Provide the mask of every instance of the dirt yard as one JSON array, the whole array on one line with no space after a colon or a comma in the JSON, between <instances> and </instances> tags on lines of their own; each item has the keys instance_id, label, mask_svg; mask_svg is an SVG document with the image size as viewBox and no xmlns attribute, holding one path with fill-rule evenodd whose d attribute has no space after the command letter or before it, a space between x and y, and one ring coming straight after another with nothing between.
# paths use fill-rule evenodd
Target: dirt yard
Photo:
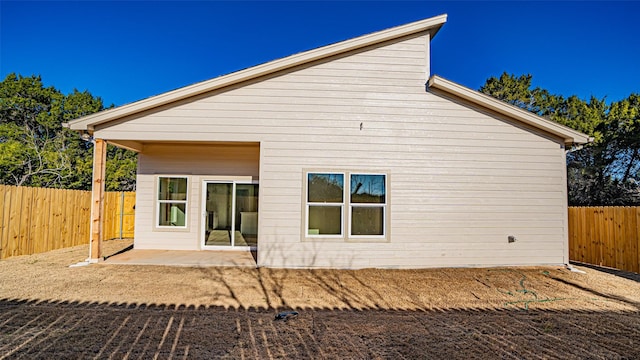
<instances>
[{"instance_id":1,"label":"dirt yard","mask_svg":"<svg viewBox=\"0 0 640 360\"><path fill-rule=\"evenodd\" d=\"M585 274L571 272L561 267L403 270L286 270L235 268L199 268L95 264L84 267L68 267L86 258L88 251L86 245L42 254L0 260L0 358L209 358L399 359L430 358L492 359L496 358L629 359L640 358L640 278L632 275L627 278L585 267L579 267ZM108 241L106 254L113 253L129 245L127 241ZM274 320L277 313L294 309L299 314L286 320Z\"/></svg>"}]
</instances>

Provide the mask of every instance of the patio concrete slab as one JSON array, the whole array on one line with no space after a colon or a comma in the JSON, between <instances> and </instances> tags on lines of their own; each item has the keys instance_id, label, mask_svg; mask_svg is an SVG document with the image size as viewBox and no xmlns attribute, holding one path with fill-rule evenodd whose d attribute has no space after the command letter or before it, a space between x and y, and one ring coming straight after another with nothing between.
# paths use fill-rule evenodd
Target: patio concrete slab
<instances>
[{"instance_id":1,"label":"patio concrete slab","mask_svg":"<svg viewBox=\"0 0 640 360\"><path fill-rule=\"evenodd\" d=\"M156 265L177 266L200 267L226 266L231 267L251 267L255 268L257 265L251 251L195 251L173 250L154 250L132 249L113 255L104 260L103 264L134 265Z\"/></svg>"}]
</instances>

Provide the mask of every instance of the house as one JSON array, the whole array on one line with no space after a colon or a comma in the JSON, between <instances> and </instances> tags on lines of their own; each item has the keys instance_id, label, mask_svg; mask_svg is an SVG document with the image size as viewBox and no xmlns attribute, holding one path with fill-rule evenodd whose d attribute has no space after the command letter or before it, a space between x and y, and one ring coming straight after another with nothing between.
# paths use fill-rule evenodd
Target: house
<instances>
[{"instance_id":1,"label":"house","mask_svg":"<svg viewBox=\"0 0 640 360\"><path fill-rule=\"evenodd\" d=\"M301 268L420 268L424 267L568 264L566 154L571 147L591 140L585 135L432 74L430 70L430 42L446 21L445 14L311 50L74 120L65 126L93 137L95 143L94 166L92 258L100 258L100 216L106 142L139 152L134 248L139 249L196 250L223 249L241 251L257 249L257 266Z\"/></svg>"}]
</instances>

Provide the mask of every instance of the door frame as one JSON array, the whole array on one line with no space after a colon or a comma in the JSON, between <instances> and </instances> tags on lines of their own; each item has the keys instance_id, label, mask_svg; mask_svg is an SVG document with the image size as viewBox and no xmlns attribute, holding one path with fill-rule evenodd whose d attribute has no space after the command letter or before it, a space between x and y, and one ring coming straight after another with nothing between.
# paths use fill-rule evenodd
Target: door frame
<instances>
[{"instance_id":1,"label":"door frame","mask_svg":"<svg viewBox=\"0 0 640 360\"><path fill-rule=\"evenodd\" d=\"M235 243L236 218L235 214L236 206L236 185L249 184L254 184L259 185L259 181L257 180L230 179L220 180L202 180L201 191L201 205L200 209L201 215L201 220L199 236L200 249L205 250L228 251L257 251L257 240L255 246L236 246ZM232 184L232 207L231 211L232 215L232 221L230 235L232 245L228 246L214 245L206 245L206 219L207 213L206 209L207 195L207 184ZM259 195L258 197L258 214L259 212ZM258 236L259 234L259 221L258 223Z\"/></svg>"}]
</instances>

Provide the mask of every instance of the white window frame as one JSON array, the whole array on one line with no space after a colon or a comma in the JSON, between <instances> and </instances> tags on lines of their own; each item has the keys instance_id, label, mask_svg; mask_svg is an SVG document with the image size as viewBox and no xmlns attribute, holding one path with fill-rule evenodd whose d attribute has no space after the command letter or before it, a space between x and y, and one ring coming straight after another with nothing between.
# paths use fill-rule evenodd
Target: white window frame
<instances>
[{"instance_id":1,"label":"white window frame","mask_svg":"<svg viewBox=\"0 0 640 360\"><path fill-rule=\"evenodd\" d=\"M189 211L188 205L189 195L189 176L169 175L158 175L157 178L155 192L154 196L156 205L155 218L155 222L154 224L156 229L168 230L169 229L187 229L189 219L188 215ZM185 200L163 200L159 199L160 187L162 180L167 178L174 179L186 179L185 190ZM184 217L185 215L184 226L159 225L160 218L161 204L184 204L185 208Z\"/></svg>"},{"instance_id":2,"label":"white window frame","mask_svg":"<svg viewBox=\"0 0 640 360\"><path fill-rule=\"evenodd\" d=\"M345 214L344 210L347 203L346 194L346 190L348 186L345 182L348 177L347 173L334 171L306 171L304 180L306 185L304 194L305 200L305 222L304 233L306 238L326 238L341 239L345 237L345 226L344 222L345 218ZM343 186L342 203L329 203L309 202L309 174L318 174L339 175L343 175ZM315 206L340 207L340 219L341 223L340 230L340 234L309 234L309 224L310 206Z\"/></svg>"},{"instance_id":3,"label":"white window frame","mask_svg":"<svg viewBox=\"0 0 640 360\"><path fill-rule=\"evenodd\" d=\"M389 211L390 195L389 190L390 176L388 171L349 171L323 170L314 169L303 171L304 176L303 183L304 185L303 198L304 222L302 232L302 240L315 240L319 239L351 241L355 242L366 241L381 242L389 241ZM309 202L309 174L334 174L343 176L343 203L318 203ZM385 195L385 203L351 203L351 179L352 175L380 175L384 176ZM310 206L337 206L340 204L341 220L341 235L319 234L309 234L309 212ZM352 235L352 209L355 207L375 207L382 208L383 214L383 235Z\"/></svg>"},{"instance_id":4,"label":"white window frame","mask_svg":"<svg viewBox=\"0 0 640 360\"><path fill-rule=\"evenodd\" d=\"M348 232L348 238L355 239L386 239L387 233L387 215L388 193L388 181L389 177L388 174L379 172L349 172L348 175L348 209L349 209L347 217L349 234ZM351 177L354 175L379 175L384 176L385 203L354 203L351 202ZM374 207L383 209L382 235L356 235L352 234L352 211L354 207Z\"/></svg>"}]
</instances>

